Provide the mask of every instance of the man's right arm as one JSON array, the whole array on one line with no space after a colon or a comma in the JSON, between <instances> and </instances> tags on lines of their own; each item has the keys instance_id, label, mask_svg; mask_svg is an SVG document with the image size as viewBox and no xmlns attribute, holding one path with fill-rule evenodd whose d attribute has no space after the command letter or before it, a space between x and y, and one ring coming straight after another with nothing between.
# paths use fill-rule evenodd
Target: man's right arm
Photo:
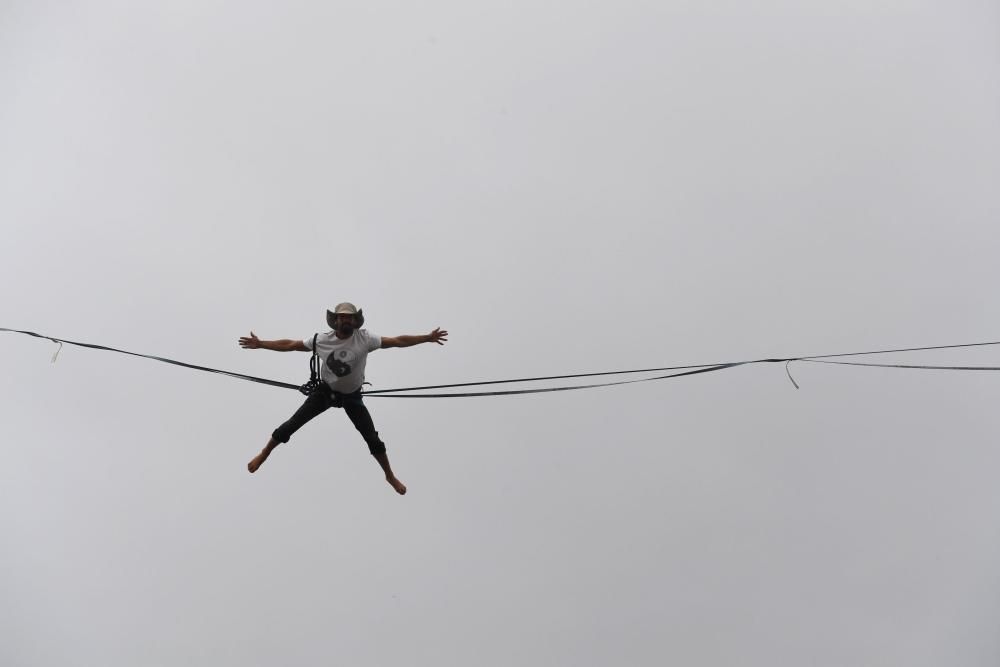
<instances>
[{"instance_id":1,"label":"man's right arm","mask_svg":"<svg viewBox=\"0 0 1000 667\"><path fill-rule=\"evenodd\" d=\"M309 351L302 340L287 339L273 340L261 340L251 331L250 337L241 337L238 344L245 349L264 349L276 351Z\"/></svg>"}]
</instances>

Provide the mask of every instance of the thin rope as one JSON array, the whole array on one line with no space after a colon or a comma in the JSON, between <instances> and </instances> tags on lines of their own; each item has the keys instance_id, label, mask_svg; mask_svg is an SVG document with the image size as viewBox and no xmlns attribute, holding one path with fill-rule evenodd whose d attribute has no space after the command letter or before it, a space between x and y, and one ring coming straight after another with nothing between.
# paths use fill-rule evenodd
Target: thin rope
<instances>
[{"instance_id":1,"label":"thin rope","mask_svg":"<svg viewBox=\"0 0 1000 667\"><path fill-rule=\"evenodd\" d=\"M839 365L907 369L934 370L982 371L1000 371L1000 366L955 366L933 365L890 364L858 362L833 361L814 359L801 359L805 362Z\"/></svg>"},{"instance_id":2,"label":"thin rope","mask_svg":"<svg viewBox=\"0 0 1000 667\"><path fill-rule=\"evenodd\" d=\"M791 360L785 362L785 367L786 373L789 379L795 388L798 389L800 388L795 379L791 376L789 365L790 367Z\"/></svg>"}]
</instances>

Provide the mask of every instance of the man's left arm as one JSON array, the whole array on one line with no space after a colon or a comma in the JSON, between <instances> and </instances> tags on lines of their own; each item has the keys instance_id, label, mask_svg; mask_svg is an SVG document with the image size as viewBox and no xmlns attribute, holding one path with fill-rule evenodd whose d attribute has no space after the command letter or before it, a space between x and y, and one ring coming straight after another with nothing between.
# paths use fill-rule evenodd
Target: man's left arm
<instances>
[{"instance_id":1,"label":"man's left arm","mask_svg":"<svg viewBox=\"0 0 1000 667\"><path fill-rule=\"evenodd\" d=\"M385 336L381 336L381 348L408 347L424 343L435 343L442 345L447 341L448 332L439 327L429 333L421 335L403 335L391 337Z\"/></svg>"}]
</instances>

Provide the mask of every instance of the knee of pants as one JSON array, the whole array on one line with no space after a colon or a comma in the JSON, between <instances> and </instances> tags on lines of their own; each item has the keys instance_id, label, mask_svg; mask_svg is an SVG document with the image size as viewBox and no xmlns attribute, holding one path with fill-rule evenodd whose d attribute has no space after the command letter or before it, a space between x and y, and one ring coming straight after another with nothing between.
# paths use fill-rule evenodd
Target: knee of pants
<instances>
[{"instance_id":1,"label":"knee of pants","mask_svg":"<svg viewBox=\"0 0 1000 667\"><path fill-rule=\"evenodd\" d=\"M286 443L289 441L291 434L282 430L283 424L282 427L279 427L273 432L271 437L276 441L280 443Z\"/></svg>"},{"instance_id":2,"label":"knee of pants","mask_svg":"<svg viewBox=\"0 0 1000 667\"><path fill-rule=\"evenodd\" d=\"M373 456L380 454L384 454L386 452L386 448L383 442L375 435L365 440L367 444L370 452Z\"/></svg>"}]
</instances>

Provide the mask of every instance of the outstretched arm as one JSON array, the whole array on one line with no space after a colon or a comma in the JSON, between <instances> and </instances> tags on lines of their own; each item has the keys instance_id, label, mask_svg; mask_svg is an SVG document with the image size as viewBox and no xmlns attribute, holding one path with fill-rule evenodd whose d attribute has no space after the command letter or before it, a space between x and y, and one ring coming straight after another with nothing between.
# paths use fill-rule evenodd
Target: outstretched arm
<instances>
[{"instance_id":1,"label":"outstretched arm","mask_svg":"<svg viewBox=\"0 0 1000 667\"><path fill-rule=\"evenodd\" d=\"M290 339L270 340L260 340L251 330L250 337L241 337L238 344L245 349L266 349L276 351L309 351L303 341Z\"/></svg>"},{"instance_id":2,"label":"outstretched arm","mask_svg":"<svg viewBox=\"0 0 1000 667\"><path fill-rule=\"evenodd\" d=\"M442 345L447 341L448 332L439 327L428 334L420 335L404 335L392 337L387 336L383 336L381 340L381 348L404 347L408 347L424 343L435 343Z\"/></svg>"}]
</instances>

